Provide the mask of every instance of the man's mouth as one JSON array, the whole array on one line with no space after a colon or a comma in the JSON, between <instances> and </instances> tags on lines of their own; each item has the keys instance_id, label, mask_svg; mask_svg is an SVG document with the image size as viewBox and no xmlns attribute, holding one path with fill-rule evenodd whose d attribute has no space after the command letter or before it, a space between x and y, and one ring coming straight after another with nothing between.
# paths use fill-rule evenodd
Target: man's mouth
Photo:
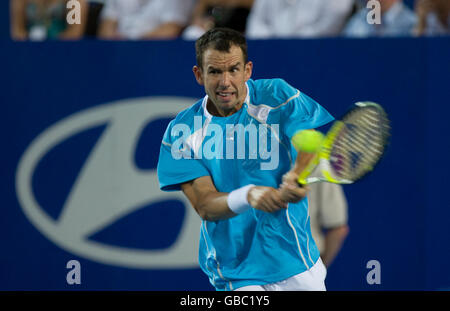
<instances>
[{"instance_id":1,"label":"man's mouth","mask_svg":"<svg viewBox=\"0 0 450 311\"><path fill-rule=\"evenodd\" d=\"M216 92L216 94L220 99L225 101L230 100L233 95L235 95L235 92Z\"/></svg>"}]
</instances>

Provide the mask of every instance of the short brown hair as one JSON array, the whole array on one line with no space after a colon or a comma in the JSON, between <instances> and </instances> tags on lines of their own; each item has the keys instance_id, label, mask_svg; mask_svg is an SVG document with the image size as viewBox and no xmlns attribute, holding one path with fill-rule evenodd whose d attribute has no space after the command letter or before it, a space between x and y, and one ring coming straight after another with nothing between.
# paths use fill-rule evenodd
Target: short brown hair
<instances>
[{"instance_id":1,"label":"short brown hair","mask_svg":"<svg viewBox=\"0 0 450 311\"><path fill-rule=\"evenodd\" d=\"M197 65L202 69L203 61L203 54L208 48L212 48L216 50L224 52L228 52L233 45L240 47L242 51L245 63L249 62L248 61L247 43L245 38L243 34L235 30L227 28L212 28L201 36L196 42L195 46L196 52L196 57Z\"/></svg>"}]
</instances>

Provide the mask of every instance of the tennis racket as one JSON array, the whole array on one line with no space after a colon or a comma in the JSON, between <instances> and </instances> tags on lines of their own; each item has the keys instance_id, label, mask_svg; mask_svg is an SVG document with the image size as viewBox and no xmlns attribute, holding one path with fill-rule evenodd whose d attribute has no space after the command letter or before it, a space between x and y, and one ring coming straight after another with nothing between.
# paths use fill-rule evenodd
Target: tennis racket
<instances>
[{"instance_id":1,"label":"tennis racket","mask_svg":"<svg viewBox=\"0 0 450 311\"><path fill-rule=\"evenodd\" d=\"M305 158L310 160L305 162L298 179L299 185L305 185L324 181L339 184L351 184L360 179L373 170L376 165L382 157L385 151L390 135L390 128L388 116L384 110L379 104L372 102L358 102L339 120L334 122L332 126L325 136L320 147L314 156L308 155ZM319 175L314 177L310 176L317 167Z\"/></svg>"}]
</instances>

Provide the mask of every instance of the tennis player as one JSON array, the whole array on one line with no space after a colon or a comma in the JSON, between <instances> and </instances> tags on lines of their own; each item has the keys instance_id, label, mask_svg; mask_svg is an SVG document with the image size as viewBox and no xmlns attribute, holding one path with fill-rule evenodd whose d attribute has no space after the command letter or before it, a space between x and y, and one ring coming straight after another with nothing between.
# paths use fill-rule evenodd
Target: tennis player
<instances>
[{"instance_id":1,"label":"tennis player","mask_svg":"<svg viewBox=\"0 0 450 311\"><path fill-rule=\"evenodd\" d=\"M196 65L192 68L197 82L205 88L206 96L181 113L168 125L162 141L158 166L158 176L161 189L165 191L182 190L202 220L199 250L199 264L216 290L325 290L324 282L326 270L320 258L318 249L311 235L306 194L309 189L298 187L293 178L286 178L283 184L283 176L292 176L298 162L296 152L289 140L298 130L316 128L333 120L332 116L316 102L281 79L251 80L253 63L248 60L246 39L238 31L222 28L216 28L207 32L196 41ZM281 188L286 195L281 196Z\"/></svg>"}]
</instances>

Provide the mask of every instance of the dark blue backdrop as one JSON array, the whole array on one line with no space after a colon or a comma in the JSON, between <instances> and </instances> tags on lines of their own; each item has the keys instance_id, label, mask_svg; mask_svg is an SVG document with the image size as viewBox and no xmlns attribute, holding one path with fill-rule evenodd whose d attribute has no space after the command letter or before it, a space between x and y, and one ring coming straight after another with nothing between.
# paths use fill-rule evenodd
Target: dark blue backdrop
<instances>
[{"instance_id":1,"label":"dark blue backdrop","mask_svg":"<svg viewBox=\"0 0 450 311\"><path fill-rule=\"evenodd\" d=\"M345 188L349 203L350 234L341 252L328 273L327 284L330 289L353 290L442 289L450 287L450 251L449 200L447 194L447 177L450 172L446 164L450 144L446 133L450 130L449 107L450 40L446 38L430 39L392 39L348 40L344 39L255 41L249 43L249 57L254 63L254 78L281 77L318 101L337 117L352 103L359 100L370 100L382 103L392 118L392 138L387 154L374 173L361 182ZM194 60L193 43L180 41L162 42L139 42L13 43L3 39L0 48L0 102L5 113L0 128L3 146L0 158L2 216L0 222L2 245L0 252L0 289L126 289L135 290L212 289L199 268L140 269L101 263L56 246L31 223L19 204L15 186L19 160L41 132L62 119L82 110L120 99L161 96L178 96L196 99L203 96L203 89L195 83L191 70ZM33 193L45 212L56 220L77 176L96 142L108 126L107 122L80 134L49 151L36 168L32 181ZM145 249L163 249L169 247L177 237L186 212L179 200L167 201L151 208L141 208L91 238L106 243ZM137 171L148 172L155 170L160 136L171 115L162 115L155 121L145 125L140 142L132 155ZM75 286L66 284L66 261L78 258L82 267L82 284ZM366 281L366 263L373 258L381 263L381 285L369 285Z\"/></svg>"}]
</instances>

